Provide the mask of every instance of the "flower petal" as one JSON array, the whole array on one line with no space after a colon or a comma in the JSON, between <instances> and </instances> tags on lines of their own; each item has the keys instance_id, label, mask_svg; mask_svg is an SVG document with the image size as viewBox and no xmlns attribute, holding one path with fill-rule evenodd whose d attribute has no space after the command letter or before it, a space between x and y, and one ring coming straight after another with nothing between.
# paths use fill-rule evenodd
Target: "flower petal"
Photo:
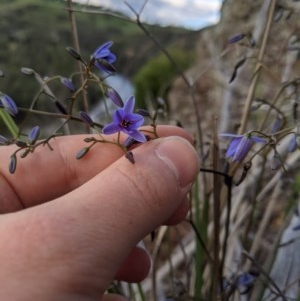
<instances>
[{"instance_id":1,"label":"flower petal","mask_svg":"<svg viewBox=\"0 0 300 301\"><path fill-rule=\"evenodd\" d=\"M112 41L109 41L99 46L95 51L92 56L92 57L96 59L101 58L103 58L103 53L105 53L106 57L110 51L111 50L107 49L111 47L113 43ZM105 52L108 51L108 53Z\"/></svg>"},{"instance_id":2,"label":"flower petal","mask_svg":"<svg viewBox=\"0 0 300 301\"><path fill-rule=\"evenodd\" d=\"M132 130L134 131L131 131L128 133L130 137L131 137L135 140L141 142L146 142L147 140L144 134L143 135L140 131L136 130Z\"/></svg>"},{"instance_id":3,"label":"flower petal","mask_svg":"<svg viewBox=\"0 0 300 301\"><path fill-rule=\"evenodd\" d=\"M125 117L124 110L122 109L117 109L114 114L113 116L113 120L114 124L118 125L122 123Z\"/></svg>"},{"instance_id":4,"label":"flower petal","mask_svg":"<svg viewBox=\"0 0 300 301\"><path fill-rule=\"evenodd\" d=\"M255 136L251 136L250 139L254 142L259 143L263 143L263 144L267 143L267 140L263 138Z\"/></svg>"},{"instance_id":5,"label":"flower petal","mask_svg":"<svg viewBox=\"0 0 300 301\"><path fill-rule=\"evenodd\" d=\"M134 109L135 103L135 98L136 97L132 96L128 98L124 106L124 111L125 115L127 115L132 114Z\"/></svg>"},{"instance_id":6,"label":"flower petal","mask_svg":"<svg viewBox=\"0 0 300 301\"><path fill-rule=\"evenodd\" d=\"M109 134L113 134L120 131L119 127L113 122L114 123L110 123L105 126L104 127L102 130L103 133L109 135Z\"/></svg>"},{"instance_id":7,"label":"flower petal","mask_svg":"<svg viewBox=\"0 0 300 301\"><path fill-rule=\"evenodd\" d=\"M233 161L242 161L248 152L252 144L252 141L247 136L243 136L239 143L238 144L236 148L236 151L233 157Z\"/></svg>"},{"instance_id":8,"label":"flower petal","mask_svg":"<svg viewBox=\"0 0 300 301\"><path fill-rule=\"evenodd\" d=\"M237 147L240 142L240 141L242 138L242 136L238 137L237 137L232 140L230 144L226 153L226 158L228 158L234 156Z\"/></svg>"}]
</instances>

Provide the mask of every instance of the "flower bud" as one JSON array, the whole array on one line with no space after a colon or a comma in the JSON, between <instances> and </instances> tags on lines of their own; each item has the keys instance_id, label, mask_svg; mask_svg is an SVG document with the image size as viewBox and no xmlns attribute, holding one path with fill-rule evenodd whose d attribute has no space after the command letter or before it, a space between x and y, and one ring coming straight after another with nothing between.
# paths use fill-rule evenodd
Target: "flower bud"
<instances>
[{"instance_id":1,"label":"flower bud","mask_svg":"<svg viewBox=\"0 0 300 301\"><path fill-rule=\"evenodd\" d=\"M15 174L14 173L16 169L17 163L17 159L16 154L13 154L10 158L9 167L9 171L11 174Z\"/></svg>"},{"instance_id":2,"label":"flower bud","mask_svg":"<svg viewBox=\"0 0 300 301\"><path fill-rule=\"evenodd\" d=\"M76 90L74 85L73 82L68 79L64 77L61 77L61 82L66 88L72 92L75 92Z\"/></svg>"},{"instance_id":3,"label":"flower bud","mask_svg":"<svg viewBox=\"0 0 300 301\"><path fill-rule=\"evenodd\" d=\"M88 125L88 126L93 127L94 127L94 123L92 119L86 112L82 111L79 112L80 118L80 119Z\"/></svg>"},{"instance_id":4,"label":"flower bud","mask_svg":"<svg viewBox=\"0 0 300 301\"><path fill-rule=\"evenodd\" d=\"M81 60L82 59L80 54L72 47L66 47L66 49L70 54L71 55L77 60Z\"/></svg>"},{"instance_id":5,"label":"flower bud","mask_svg":"<svg viewBox=\"0 0 300 301\"><path fill-rule=\"evenodd\" d=\"M120 107L123 107L124 105L123 101L121 97L118 93L117 91L110 87L109 87L106 92L107 97L108 97L112 100L114 104Z\"/></svg>"},{"instance_id":6,"label":"flower bud","mask_svg":"<svg viewBox=\"0 0 300 301\"><path fill-rule=\"evenodd\" d=\"M35 143L38 138L40 134L40 130L39 126L36 126L32 128L28 136L29 143L31 144L35 144Z\"/></svg>"},{"instance_id":7,"label":"flower bud","mask_svg":"<svg viewBox=\"0 0 300 301\"><path fill-rule=\"evenodd\" d=\"M22 73L29 76L33 75L35 72L33 69L25 67L22 67L21 70Z\"/></svg>"},{"instance_id":8,"label":"flower bud","mask_svg":"<svg viewBox=\"0 0 300 301\"><path fill-rule=\"evenodd\" d=\"M18 109L15 103L11 97L5 94L2 94L0 98L0 102L1 104L4 108L10 115L14 116L18 114Z\"/></svg>"},{"instance_id":9,"label":"flower bud","mask_svg":"<svg viewBox=\"0 0 300 301\"><path fill-rule=\"evenodd\" d=\"M57 108L62 114L67 115L68 115L67 109L65 107L60 101L56 100L55 103L55 104Z\"/></svg>"},{"instance_id":10,"label":"flower bud","mask_svg":"<svg viewBox=\"0 0 300 301\"><path fill-rule=\"evenodd\" d=\"M85 147L83 148L79 151L78 151L76 155L76 159L78 160L85 156L88 152L90 148L89 147Z\"/></svg>"},{"instance_id":11,"label":"flower bud","mask_svg":"<svg viewBox=\"0 0 300 301\"><path fill-rule=\"evenodd\" d=\"M0 145L8 145L9 144L9 140L5 137L1 135L0 136Z\"/></svg>"},{"instance_id":12,"label":"flower bud","mask_svg":"<svg viewBox=\"0 0 300 301\"><path fill-rule=\"evenodd\" d=\"M242 40L246 35L242 33L243 34L239 34L235 35L228 39L228 43L231 44L236 43Z\"/></svg>"},{"instance_id":13,"label":"flower bud","mask_svg":"<svg viewBox=\"0 0 300 301\"><path fill-rule=\"evenodd\" d=\"M132 152L131 151L127 151L129 152L126 152L125 157L133 164L135 164L135 160Z\"/></svg>"},{"instance_id":14,"label":"flower bud","mask_svg":"<svg viewBox=\"0 0 300 301\"><path fill-rule=\"evenodd\" d=\"M15 144L20 148L24 148L28 147L28 146L26 142L18 139L19 140L16 140Z\"/></svg>"}]
</instances>

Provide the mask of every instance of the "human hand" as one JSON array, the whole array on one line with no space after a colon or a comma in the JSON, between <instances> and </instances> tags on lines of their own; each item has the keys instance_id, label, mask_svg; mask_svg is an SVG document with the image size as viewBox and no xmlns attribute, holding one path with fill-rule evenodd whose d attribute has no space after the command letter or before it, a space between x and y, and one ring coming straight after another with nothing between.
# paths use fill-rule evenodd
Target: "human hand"
<instances>
[{"instance_id":1,"label":"human hand","mask_svg":"<svg viewBox=\"0 0 300 301\"><path fill-rule=\"evenodd\" d=\"M136 163L132 164L126 159L120 149L111 144L98 144L83 158L79 161L75 159L75 154L83 145L82 136L57 137L51 144L54 150L39 148L30 156L21 160L14 175L9 174L2 162L8 162L14 146L0 147L0 213L8 213L1 216L0 231L0 284L0 300L16 301L39 300L73 301L78 300L123 300L123 296L103 295L113 279L136 282L146 277L150 267L150 260L147 252L135 246L141 239L163 223L174 224L182 220L186 215L188 208L187 194L198 172L199 167L197 155L189 141L190 137L181 129L173 127L159 127L159 135L169 138L160 138L144 144L132 150Z\"/></svg>"}]
</instances>

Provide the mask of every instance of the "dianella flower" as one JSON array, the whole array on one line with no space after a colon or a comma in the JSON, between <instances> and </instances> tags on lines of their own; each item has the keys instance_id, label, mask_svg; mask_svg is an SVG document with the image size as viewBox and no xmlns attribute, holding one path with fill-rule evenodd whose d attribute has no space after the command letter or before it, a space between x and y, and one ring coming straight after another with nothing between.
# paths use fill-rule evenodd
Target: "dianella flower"
<instances>
[{"instance_id":1,"label":"dianella flower","mask_svg":"<svg viewBox=\"0 0 300 301\"><path fill-rule=\"evenodd\" d=\"M18 110L17 106L12 98L6 94L2 94L2 96L0 92L0 107L3 107L10 115L14 116L18 114Z\"/></svg>"},{"instance_id":2,"label":"dianella flower","mask_svg":"<svg viewBox=\"0 0 300 301\"><path fill-rule=\"evenodd\" d=\"M227 150L226 154L226 158L230 158L231 157L233 162L238 161L242 161L245 157L250 149L253 143L264 143L262 144L268 143L266 139L260 137L254 136L250 133L247 133L243 135L229 134L222 134L219 136L232 138L231 142Z\"/></svg>"},{"instance_id":3,"label":"dianella flower","mask_svg":"<svg viewBox=\"0 0 300 301\"><path fill-rule=\"evenodd\" d=\"M133 113L135 102L134 96L130 96L123 108L116 109L113 115L113 122L106 125L102 130L104 134L111 134L119 132L124 132L130 137L139 142L146 142L147 140L144 134L141 133L138 129L144 122L144 117L139 114Z\"/></svg>"},{"instance_id":4,"label":"dianella flower","mask_svg":"<svg viewBox=\"0 0 300 301\"><path fill-rule=\"evenodd\" d=\"M61 79L60 79L62 84L69 90L72 92L75 92L76 90L74 85L72 81L71 81L65 77L61 77Z\"/></svg>"},{"instance_id":5,"label":"dianella flower","mask_svg":"<svg viewBox=\"0 0 300 301\"><path fill-rule=\"evenodd\" d=\"M114 42L110 41L105 43L98 47L92 55L91 60L98 69L106 73L110 73L115 71L114 67L111 65L116 61L116 57L115 54L110 51L110 48Z\"/></svg>"}]
</instances>

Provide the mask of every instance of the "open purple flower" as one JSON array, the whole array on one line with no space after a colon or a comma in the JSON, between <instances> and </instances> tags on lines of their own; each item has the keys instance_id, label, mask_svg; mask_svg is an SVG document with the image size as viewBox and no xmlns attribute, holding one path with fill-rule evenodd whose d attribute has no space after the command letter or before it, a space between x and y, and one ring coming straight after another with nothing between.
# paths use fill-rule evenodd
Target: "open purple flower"
<instances>
[{"instance_id":1,"label":"open purple flower","mask_svg":"<svg viewBox=\"0 0 300 301\"><path fill-rule=\"evenodd\" d=\"M242 161L245 157L250 149L253 143L253 142L260 143L267 143L266 139L264 139L260 137L254 136L248 133L243 135L229 134L221 134L222 137L228 137L233 138L228 148L226 153L226 157L228 158L232 157L232 162L238 161Z\"/></svg>"},{"instance_id":2,"label":"open purple flower","mask_svg":"<svg viewBox=\"0 0 300 301\"><path fill-rule=\"evenodd\" d=\"M139 142L146 142L147 140L144 134L143 134L137 129L144 123L144 119L141 115L133 113L135 102L134 96L130 96L123 108L119 108L115 110L113 117L113 122L105 126L102 130L104 134L112 134L118 132L124 132L135 140Z\"/></svg>"},{"instance_id":3,"label":"open purple flower","mask_svg":"<svg viewBox=\"0 0 300 301\"><path fill-rule=\"evenodd\" d=\"M96 67L101 71L110 73L115 71L114 67L112 65L116 60L116 55L111 52L109 48L110 48L114 42L110 41L105 43L98 47L92 55L91 59L93 60Z\"/></svg>"}]
</instances>

